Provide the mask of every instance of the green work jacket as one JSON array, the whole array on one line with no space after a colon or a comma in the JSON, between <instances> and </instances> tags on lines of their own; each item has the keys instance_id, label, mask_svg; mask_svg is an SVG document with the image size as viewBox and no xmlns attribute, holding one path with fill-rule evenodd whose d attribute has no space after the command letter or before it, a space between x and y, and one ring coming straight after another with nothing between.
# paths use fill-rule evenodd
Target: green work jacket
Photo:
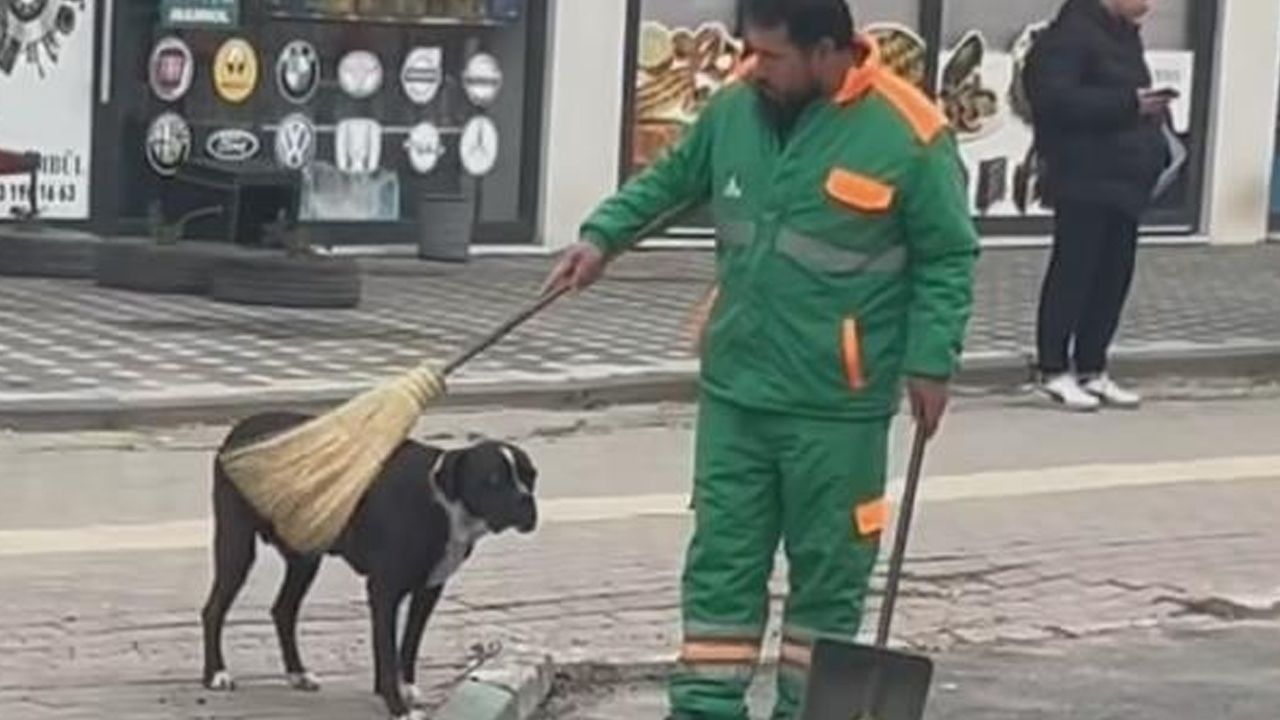
<instances>
[{"instance_id":1,"label":"green work jacket","mask_svg":"<svg viewBox=\"0 0 1280 720\"><path fill-rule=\"evenodd\" d=\"M749 408L816 417L877 419L896 413L904 375L948 379L957 367L970 310L978 239L970 214L955 140L940 112L927 98L881 65L873 43L865 60L849 72L837 96L810 104L784 141L762 111L760 97L750 83L735 83L717 94L679 144L592 213L582 227L583 235L612 257L631 246L645 228L675 209L709 201L716 225L718 295L703 338L701 382L706 393Z\"/></svg>"}]
</instances>

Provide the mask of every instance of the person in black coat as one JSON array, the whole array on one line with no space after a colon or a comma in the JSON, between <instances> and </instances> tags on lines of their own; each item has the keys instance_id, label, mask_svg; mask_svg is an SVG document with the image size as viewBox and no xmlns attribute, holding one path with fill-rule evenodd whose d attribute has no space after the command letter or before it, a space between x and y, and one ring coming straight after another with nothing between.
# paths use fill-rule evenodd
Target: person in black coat
<instances>
[{"instance_id":1,"label":"person in black coat","mask_svg":"<svg viewBox=\"0 0 1280 720\"><path fill-rule=\"evenodd\" d=\"M1145 60L1139 24L1150 10L1151 0L1067 0L1050 28L1039 39L1028 63L1027 88L1033 111L1037 148L1044 161L1042 194L1055 211L1054 250L1043 288L1038 320L1038 358L1042 392L1071 409L1086 411L1109 405L1135 407L1141 398L1117 385L1107 374L1107 356L1131 285L1137 246L1138 224L1166 162L1168 150L1162 130L1173 94L1151 88L1151 74Z\"/></svg>"}]
</instances>

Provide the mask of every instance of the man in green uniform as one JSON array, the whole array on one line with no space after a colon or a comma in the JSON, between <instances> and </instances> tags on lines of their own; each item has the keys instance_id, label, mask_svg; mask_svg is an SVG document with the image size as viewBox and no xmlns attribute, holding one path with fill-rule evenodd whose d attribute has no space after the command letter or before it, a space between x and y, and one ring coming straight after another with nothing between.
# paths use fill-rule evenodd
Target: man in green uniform
<instances>
[{"instance_id":1,"label":"man in green uniform","mask_svg":"<svg viewBox=\"0 0 1280 720\"><path fill-rule=\"evenodd\" d=\"M955 371L970 310L977 237L970 217L955 141L934 104L882 65L874 41L856 36L845 0L744 0L745 29L753 66L743 81L718 92L680 145L595 210L547 283L585 288L648 226L691 202L710 202L717 228L718 296L704 334L694 487L695 528L683 579L684 646L670 692L673 717L679 720L746 720L744 694L760 655L769 607L768 583L780 540L786 549L790 591L783 620L782 662L776 719L793 718L802 697L812 643L821 636L852 640L859 630L865 594L887 516L884 494L888 428L905 378L913 414L930 435L936 430L947 403L947 380Z\"/></svg>"}]
</instances>

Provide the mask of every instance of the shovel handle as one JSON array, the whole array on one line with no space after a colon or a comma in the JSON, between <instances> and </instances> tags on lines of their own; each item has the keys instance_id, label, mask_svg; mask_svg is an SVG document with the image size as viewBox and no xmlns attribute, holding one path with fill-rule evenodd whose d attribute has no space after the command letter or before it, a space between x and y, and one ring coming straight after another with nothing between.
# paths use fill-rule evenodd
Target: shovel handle
<instances>
[{"instance_id":1,"label":"shovel handle","mask_svg":"<svg viewBox=\"0 0 1280 720\"><path fill-rule=\"evenodd\" d=\"M478 339L464 349L444 366L442 373L446 378L471 360L501 340L518 327L539 313L567 293L571 288L566 284L547 292L528 304L498 327L485 336Z\"/></svg>"},{"instance_id":2,"label":"shovel handle","mask_svg":"<svg viewBox=\"0 0 1280 720\"><path fill-rule=\"evenodd\" d=\"M923 428L917 424L895 535L894 543L890 557L875 646L880 649L885 649L888 645L893 616L897 601L902 570L919 487L922 474L923 464L928 437Z\"/></svg>"}]
</instances>

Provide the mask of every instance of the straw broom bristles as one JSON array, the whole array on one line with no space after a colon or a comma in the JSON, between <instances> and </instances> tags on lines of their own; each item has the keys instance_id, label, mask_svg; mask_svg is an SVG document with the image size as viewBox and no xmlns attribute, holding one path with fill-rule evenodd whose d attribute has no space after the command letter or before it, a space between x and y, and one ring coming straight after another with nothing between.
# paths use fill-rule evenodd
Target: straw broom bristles
<instances>
[{"instance_id":1,"label":"straw broom bristles","mask_svg":"<svg viewBox=\"0 0 1280 720\"><path fill-rule=\"evenodd\" d=\"M429 403L445 391L441 373L425 364L359 395L331 411L283 433L246 446L227 450L218 458L225 473L257 511L272 523L276 535L291 549L305 553L319 552L331 547L389 456L405 439Z\"/></svg>"}]
</instances>

